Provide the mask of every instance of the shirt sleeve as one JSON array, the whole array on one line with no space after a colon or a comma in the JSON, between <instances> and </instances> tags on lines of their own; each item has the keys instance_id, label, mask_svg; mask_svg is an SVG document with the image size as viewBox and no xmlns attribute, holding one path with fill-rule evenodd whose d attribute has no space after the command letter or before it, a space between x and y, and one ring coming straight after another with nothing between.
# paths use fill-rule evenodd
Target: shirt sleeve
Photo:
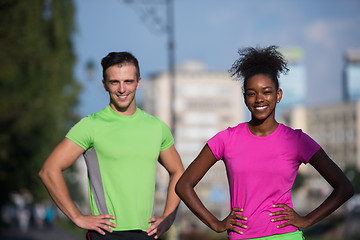
<instances>
[{"instance_id":1,"label":"shirt sleeve","mask_svg":"<svg viewBox=\"0 0 360 240\"><path fill-rule=\"evenodd\" d=\"M226 130L224 130L220 132L207 141L207 143L210 149L217 160L219 160L223 159L225 150L225 145L226 147L225 140L226 140L228 135L228 131Z\"/></svg>"},{"instance_id":2,"label":"shirt sleeve","mask_svg":"<svg viewBox=\"0 0 360 240\"><path fill-rule=\"evenodd\" d=\"M82 119L76 124L71 128L65 137L69 139L78 145L85 150L87 150L93 147L93 130L91 126L91 119L90 117L86 117Z\"/></svg>"},{"instance_id":3,"label":"shirt sleeve","mask_svg":"<svg viewBox=\"0 0 360 240\"><path fill-rule=\"evenodd\" d=\"M174 139L171 132L169 128L164 122L160 121L161 125L162 137L162 141L160 151L163 151L171 147L174 143Z\"/></svg>"},{"instance_id":4,"label":"shirt sleeve","mask_svg":"<svg viewBox=\"0 0 360 240\"><path fill-rule=\"evenodd\" d=\"M300 161L306 164L307 164L312 157L321 147L318 143L305 133L300 130L298 130L299 132L299 140L298 144L299 150L299 157Z\"/></svg>"}]
</instances>

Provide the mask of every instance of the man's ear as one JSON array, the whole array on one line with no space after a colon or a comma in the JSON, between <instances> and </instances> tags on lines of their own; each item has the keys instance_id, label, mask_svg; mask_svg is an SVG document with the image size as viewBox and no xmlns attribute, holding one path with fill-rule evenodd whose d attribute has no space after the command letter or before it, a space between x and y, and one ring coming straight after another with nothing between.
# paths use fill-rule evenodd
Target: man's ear
<instances>
[{"instance_id":1,"label":"man's ear","mask_svg":"<svg viewBox=\"0 0 360 240\"><path fill-rule=\"evenodd\" d=\"M105 90L108 91L109 91L107 85L106 86L106 82L103 78L102 82Z\"/></svg>"},{"instance_id":2,"label":"man's ear","mask_svg":"<svg viewBox=\"0 0 360 240\"><path fill-rule=\"evenodd\" d=\"M136 90L138 90L141 84L141 77L139 77L137 81L137 85Z\"/></svg>"}]
</instances>

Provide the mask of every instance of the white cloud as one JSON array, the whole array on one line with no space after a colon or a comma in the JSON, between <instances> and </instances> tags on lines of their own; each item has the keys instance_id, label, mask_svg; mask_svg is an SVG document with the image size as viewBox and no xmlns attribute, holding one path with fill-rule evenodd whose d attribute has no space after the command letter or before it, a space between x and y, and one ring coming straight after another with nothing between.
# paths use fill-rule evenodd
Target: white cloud
<instances>
[{"instance_id":1,"label":"white cloud","mask_svg":"<svg viewBox=\"0 0 360 240\"><path fill-rule=\"evenodd\" d=\"M329 21L321 20L317 20L310 23L305 29L305 36L311 43L315 44L319 44L329 48L335 47L336 45L346 33L350 29L354 27L350 26L354 23L346 20L335 20Z\"/></svg>"},{"instance_id":2,"label":"white cloud","mask_svg":"<svg viewBox=\"0 0 360 240\"><path fill-rule=\"evenodd\" d=\"M334 45L334 40L333 33L331 27L328 22L326 22L322 20L318 20L314 22L313 22L308 26L305 29L305 34L307 39L311 42L315 44L319 44L323 45L327 47L333 47Z\"/></svg>"}]
</instances>

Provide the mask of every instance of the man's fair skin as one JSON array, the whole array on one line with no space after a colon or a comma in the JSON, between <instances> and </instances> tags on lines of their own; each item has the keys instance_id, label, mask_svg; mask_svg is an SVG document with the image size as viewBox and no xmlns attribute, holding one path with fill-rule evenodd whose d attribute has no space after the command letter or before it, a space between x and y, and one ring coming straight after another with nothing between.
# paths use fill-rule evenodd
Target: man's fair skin
<instances>
[{"instance_id":1,"label":"man's fair skin","mask_svg":"<svg viewBox=\"0 0 360 240\"><path fill-rule=\"evenodd\" d=\"M121 66L115 65L108 68L105 72L106 79L103 80L103 84L106 91L108 91L110 98L110 105L113 110L122 115L133 115L136 111L136 105L135 94L137 89L139 89L141 82L141 78L137 79L135 66L132 64L126 64Z\"/></svg>"},{"instance_id":2,"label":"man's fair skin","mask_svg":"<svg viewBox=\"0 0 360 240\"><path fill-rule=\"evenodd\" d=\"M117 227L110 221L116 217L108 214L104 214L96 216L90 215L83 215L75 205L71 198L63 176L61 172L70 167L84 152L82 148L70 140L65 138L53 151L46 160L39 174L51 197L63 213L80 228L96 231L103 235L107 232L113 232L110 227ZM115 65L106 69L103 83L105 90L109 92L110 102L110 107L119 114L124 115L133 115L136 111L136 102L135 95L136 91L140 86L141 78L137 79L136 74L136 67L132 64L125 64L123 65ZM175 185L182 174L184 170L178 153L173 145L166 150L160 152L159 161L169 173L169 182L167 200L163 216L150 218L149 221L153 225L146 231L149 235L153 235L157 238L169 229L174 220L176 211L180 201L175 192Z\"/></svg>"}]
</instances>

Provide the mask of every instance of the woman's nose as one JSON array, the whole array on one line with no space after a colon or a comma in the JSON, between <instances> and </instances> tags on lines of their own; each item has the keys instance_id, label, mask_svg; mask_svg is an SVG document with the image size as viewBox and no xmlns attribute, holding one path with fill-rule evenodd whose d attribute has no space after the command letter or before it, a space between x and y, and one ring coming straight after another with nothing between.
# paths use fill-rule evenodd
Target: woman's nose
<instances>
[{"instance_id":1,"label":"woman's nose","mask_svg":"<svg viewBox=\"0 0 360 240\"><path fill-rule=\"evenodd\" d=\"M263 101L263 97L262 94L257 94L256 97L255 101L258 102L262 102Z\"/></svg>"}]
</instances>

